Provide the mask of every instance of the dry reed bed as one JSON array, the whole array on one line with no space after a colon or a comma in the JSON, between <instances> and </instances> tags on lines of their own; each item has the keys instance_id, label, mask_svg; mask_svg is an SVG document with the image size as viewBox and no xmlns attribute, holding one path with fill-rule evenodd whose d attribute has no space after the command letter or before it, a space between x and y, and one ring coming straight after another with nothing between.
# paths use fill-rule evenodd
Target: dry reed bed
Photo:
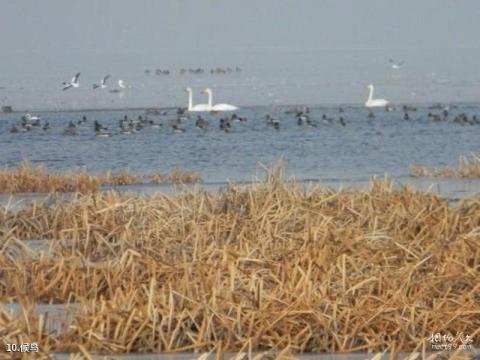
<instances>
[{"instance_id":1,"label":"dry reed bed","mask_svg":"<svg viewBox=\"0 0 480 360\"><path fill-rule=\"evenodd\" d=\"M170 183L196 183L202 181L201 177L196 173L179 169L174 169L168 173L158 173L151 175L137 175L126 171L117 173L109 172L96 175L89 174L81 171L79 172L72 171L60 173L53 173L40 166L34 167L27 163L23 163L17 167L0 169L0 193L43 192L41 193L60 192L72 192L89 193L98 191L102 185L121 185L142 184L148 182L159 184Z\"/></svg>"},{"instance_id":2,"label":"dry reed bed","mask_svg":"<svg viewBox=\"0 0 480 360\"><path fill-rule=\"evenodd\" d=\"M79 303L79 309L72 325L58 337L42 332L42 321L31 314L17 320L0 315L0 338L11 339L16 336L33 339L49 349L77 352L80 347L89 351L103 353L182 351L220 349L224 351L244 351L247 343L253 349L287 349L294 352L313 351L420 351L432 333L463 333L473 336L475 347L480 345L480 200L473 198L453 208L440 198L407 188L395 190L389 181L376 182L366 191L334 191L318 188L306 190L272 177L263 184L211 193L199 192L148 198L131 198L111 192L76 197L69 203L33 207L14 213L0 212L0 233L3 249L0 253L0 301L17 300L29 304L34 302ZM54 256L12 258L5 250L10 242L29 238L52 239Z\"/></svg>"},{"instance_id":3,"label":"dry reed bed","mask_svg":"<svg viewBox=\"0 0 480 360\"><path fill-rule=\"evenodd\" d=\"M458 161L457 168L450 168L446 167L442 168L435 168L429 169L422 165L414 164L411 167L411 172L412 176L419 177L439 177L462 178L480 178L480 159L479 155L471 153L471 158L464 156L460 157Z\"/></svg>"}]
</instances>

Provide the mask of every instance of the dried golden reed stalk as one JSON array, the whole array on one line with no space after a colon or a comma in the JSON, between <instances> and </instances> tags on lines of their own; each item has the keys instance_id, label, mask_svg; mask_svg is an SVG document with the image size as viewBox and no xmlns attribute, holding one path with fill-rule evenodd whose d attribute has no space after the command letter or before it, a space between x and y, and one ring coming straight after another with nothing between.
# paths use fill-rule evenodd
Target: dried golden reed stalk
<instances>
[{"instance_id":1,"label":"dried golden reed stalk","mask_svg":"<svg viewBox=\"0 0 480 360\"><path fill-rule=\"evenodd\" d=\"M319 187L305 188L290 184L271 174L265 182L245 187L233 187L217 192L194 192L148 197L134 197L110 192L74 197L70 202L30 207L16 212L0 211L0 302L77 303L73 322L58 335L39 333L35 316L30 313L20 319L0 315L0 328L5 336L23 336L51 350L100 353L211 351L252 353L258 351L282 358L290 353L303 352L422 351L428 345L427 338L433 333L455 334L459 332L473 337L473 346L480 346L480 201L475 197L453 207L439 197L409 188L395 189L389 179L373 182L369 189L335 191ZM24 239L44 239L53 243L49 254L33 256L27 251L21 256L8 255L9 243Z\"/></svg>"},{"instance_id":2,"label":"dried golden reed stalk","mask_svg":"<svg viewBox=\"0 0 480 360\"><path fill-rule=\"evenodd\" d=\"M471 159L465 156L460 157L459 159L457 168L437 168L429 169L421 165L415 164L411 165L411 172L412 176L419 177L439 177L462 178L480 178L480 159L479 155L471 153Z\"/></svg>"},{"instance_id":3,"label":"dried golden reed stalk","mask_svg":"<svg viewBox=\"0 0 480 360\"><path fill-rule=\"evenodd\" d=\"M61 173L54 173L50 172L45 168L40 166L34 167L25 162L17 167L0 169L0 193L15 193L38 192L44 193L59 192L71 192L90 193L98 191L102 185L122 185L141 184L149 182L156 183L182 183L189 184L203 181L199 175L193 172L176 169L166 173L159 173L152 175L137 175L126 171L117 173L107 172L103 174L94 175L81 171L76 172L72 171Z\"/></svg>"}]
</instances>

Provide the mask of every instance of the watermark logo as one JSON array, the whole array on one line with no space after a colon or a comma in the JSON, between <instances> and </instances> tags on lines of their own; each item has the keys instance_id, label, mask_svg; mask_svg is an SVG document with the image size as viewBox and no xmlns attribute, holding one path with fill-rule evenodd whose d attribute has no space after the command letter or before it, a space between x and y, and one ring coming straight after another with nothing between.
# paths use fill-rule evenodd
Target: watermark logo
<instances>
[{"instance_id":1,"label":"watermark logo","mask_svg":"<svg viewBox=\"0 0 480 360\"><path fill-rule=\"evenodd\" d=\"M432 333L431 336L426 340L430 342L432 350L443 350L441 351L450 350L473 350L473 345L472 345L474 341L473 337L469 335L462 332L458 332L454 337L452 334Z\"/></svg>"}]
</instances>

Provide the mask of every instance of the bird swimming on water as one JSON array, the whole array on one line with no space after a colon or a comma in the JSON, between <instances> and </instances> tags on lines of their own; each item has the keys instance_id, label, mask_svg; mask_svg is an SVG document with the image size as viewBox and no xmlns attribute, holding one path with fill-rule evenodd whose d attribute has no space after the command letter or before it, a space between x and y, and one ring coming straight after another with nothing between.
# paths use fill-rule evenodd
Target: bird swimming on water
<instances>
[{"instance_id":1,"label":"bird swimming on water","mask_svg":"<svg viewBox=\"0 0 480 360\"><path fill-rule=\"evenodd\" d=\"M387 100L383 99L374 99L373 96L374 91L374 87L372 84L368 85L369 93L369 95L367 101L366 100L365 105L367 108L380 107L386 107L389 103Z\"/></svg>"},{"instance_id":2,"label":"bird swimming on water","mask_svg":"<svg viewBox=\"0 0 480 360\"><path fill-rule=\"evenodd\" d=\"M198 116L196 120L195 125L196 127L201 129L205 129L207 128L209 123L204 119L200 116Z\"/></svg>"}]
</instances>

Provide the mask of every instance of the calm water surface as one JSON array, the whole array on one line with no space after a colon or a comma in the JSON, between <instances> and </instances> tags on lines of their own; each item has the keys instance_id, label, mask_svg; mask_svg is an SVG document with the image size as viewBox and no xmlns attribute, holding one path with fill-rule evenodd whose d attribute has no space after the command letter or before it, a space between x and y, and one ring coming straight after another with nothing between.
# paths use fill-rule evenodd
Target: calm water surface
<instances>
[{"instance_id":1,"label":"calm water surface","mask_svg":"<svg viewBox=\"0 0 480 360\"><path fill-rule=\"evenodd\" d=\"M146 127L136 134L120 134L118 121L125 116L135 119L140 115L145 116L145 110L77 111L39 112L42 122L48 121L52 129L45 131L36 127L32 131L14 134L8 131L13 124L19 124L22 113L0 114L0 166L14 166L23 160L44 165L53 170L85 169L92 172L129 170L146 174L159 171L167 171L177 167L201 173L206 184L224 184L229 181L250 181L257 174L261 174L259 163L271 164L282 157L289 175L301 181L319 181L331 184L367 182L371 176L388 174L398 179L409 180L409 166L414 162L429 166L455 166L459 156L480 151L480 125L460 125L452 121L455 114L466 113L469 117L480 113L480 106L460 105L450 111L449 121L434 123L427 118L428 112L440 113L422 106L410 113L410 121L405 121L401 110L390 112L376 110L374 119L368 118L368 111L362 107L343 107L344 113L339 113L339 107L311 107L310 116L316 127L298 126L294 115L286 113L287 106L249 107L238 110L238 115L248 118L248 122L234 123L230 133L221 132L218 125L221 115L202 114L210 123L208 130L200 130L194 126L196 114L181 124L186 131L182 134L174 133L168 124L175 116L175 109L169 109L167 115L160 116L148 115L151 120L164 125L160 128ZM79 125L77 137L61 135L69 121L77 122L83 115L87 116L87 123ZM98 120L113 133L109 138L94 137L93 120ZM268 113L282 123L278 131L267 125L265 117ZM460 180L473 193L480 188L477 182ZM339 116L345 118L346 126L341 126ZM322 120L324 114L332 120Z\"/></svg>"}]
</instances>

